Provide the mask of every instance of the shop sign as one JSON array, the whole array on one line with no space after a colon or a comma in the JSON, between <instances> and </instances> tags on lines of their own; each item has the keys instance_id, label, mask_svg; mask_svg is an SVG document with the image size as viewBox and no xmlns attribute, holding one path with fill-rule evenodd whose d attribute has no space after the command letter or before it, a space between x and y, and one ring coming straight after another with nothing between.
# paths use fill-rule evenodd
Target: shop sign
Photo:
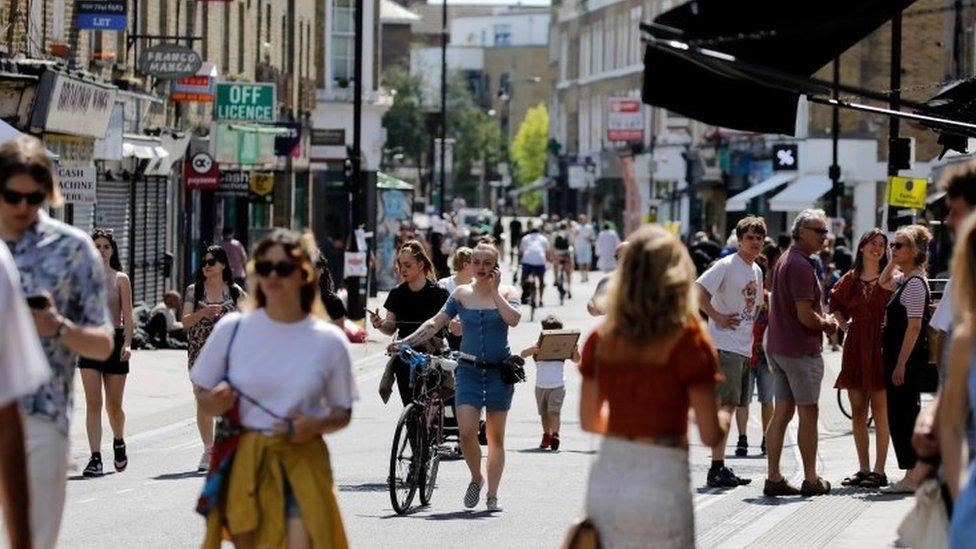
<instances>
[{"instance_id":1,"label":"shop sign","mask_svg":"<svg viewBox=\"0 0 976 549\"><path fill-rule=\"evenodd\" d=\"M214 123L215 130L210 134L215 136L215 159L220 164L251 165L274 164L277 160L275 153L275 133L271 131L261 131L261 127L227 123Z\"/></svg>"},{"instance_id":2,"label":"shop sign","mask_svg":"<svg viewBox=\"0 0 976 549\"><path fill-rule=\"evenodd\" d=\"M180 102L191 102L212 103L214 100L216 76L216 71L214 63L204 63L194 76L190 76L176 80L171 81L171 91L170 96L173 101Z\"/></svg>"},{"instance_id":3,"label":"shop sign","mask_svg":"<svg viewBox=\"0 0 976 549\"><path fill-rule=\"evenodd\" d=\"M73 134L101 138L105 136L114 108L118 90L113 87L107 87L91 82L79 80L60 73L48 72L43 75L37 96L47 98L46 104L41 105L32 122L33 126L43 127L46 132Z\"/></svg>"},{"instance_id":4,"label":"shop sign","mask_svg":"<svg viewBox=\"0 0 976 549\"><path fill-rule=\"evenodd\" d=\"M798 154L799 149L797 144L779 144L772 147L773 165L774 171L794 171L798 170L799 158Z\"/></svg>"},{"instance_id":5,"label":"shop sign","mask_svg":"<svg viewBox=\"0 0 976 549\"><path fill-rule=\"evenodd\" d=\"M105 137L94 141L93 154L93 158L101 160L112 160L117 161L122 160L123 156L122 152L123 148L124 122L124 115L125 109L123 103L115 103Z\"/></svg>"},{"instance_id":6,"label":"shop sign","mask_svg":"<svg viewBox=\"0 0 976 549\"><path fill-rule=\"evenodd\" d=\"M58 165L57 174L60 193L65 201L69 203L95 204L96 200L96 168L92 166L66 166Z\"/></svg>"},{"instance_id":7,"label":"shop sign","mask_svg":"<svg viewBox=\"0 0 976 549\"><path fill-rule=\"evenodd\" d=\"M251 172L250 179L250 186L249 201L253 203L269 204L273 203L273 194L275 178L273 172Z\"/></svg>"},{"instance_id":8,"label":"shop sign","mask_svg":"<svg viewBox=\"0 0 976 549\"><path fill-rule=\"evenodd\" d=\"M250 190L250 173L243 171L221 171L219 177L219 183L217 191L217 196L222 197L241 197L248 198Z\"/></svg>"},{"instance_id":9,"label":"shop sign","mask_svg":"<svg viewBox=\"0 0 976 549\"><path fill-rule=\"evenodd\" d=\"M918 178L898 177L889 177L888 192L888 205L905 208L922 209L925 207L925 202L927 191L927 180L924 178Z\"/></svg>"},{"instance_id":10,"label":"shop sign","mask_svg":"<svg viewBox=\"0 0 976 549\"><path fill-rule=\"evenodd\" d=\"M201 151L194 154L184 162L184 180L185 188L189 190L195 189L204 190L217 190L219 185L219 180L220 174L218 165L209 153L204 151Z\"/></svg>"},{"instance_id":11,"label":"shop sign","mask_svg":"<svg viewBox=\"0 0 976 549\"><path fill-rule=\"evenodd\" d=\"M639 142L644 140L644 118L643 105L640 98L624 97L617 97L608 99L607 136L608 141L616 141Z\"/></svg>"},{"instance_id":12,"label":"shop sign","mask_svg":"<svg viewBox=\"0 0 976 549\"><path fill-rule=\"evenodd\" d=\"M124 31L127 27L127 0L79 0L75 3L76 25L77 29L82 30L117 31Z\"/></svg>"},{"instance_id":13,"label":"shop sign","mask_svg":"<svg viewBox=\"0 0 976 549\"><path fill-rule=\"evenodd\" d=\"M202 60L200 55L192 49L175 44L163 43L144 50L140 55L138 64L141 72L158 79L171 80L194 76L202 66Z\"/></svg>"},{"instance_id":14,"label":"shop sign","mask_svg":"<svg viewBox=\"0 0 976 549\"><path fill-rule=\"evenodd\" d=\"M45 134L44 141L47 148L58 155L58 162L63 165L71 165L90 164L94 157L94 142L93 138L66 135L52 134Z\"/></svg>"},{"instance_id":15,"label":"shop sign","mask_svg":"<svg viewBox=\"0 0 976 549\"><path fill-rule=\"evenodd\" d=\"M226 121L237 121L273 123L276 119L276 85L272 83L218 83L216 89L216 98L215 119Z\"/></svg>"},{"instance_id":16,"label":"shop sign","mask_svg":"<svg viewBox=\"0 0 976 549\"><path fill-rule=\"evenodd\" d=\"M281 123L276 126L288 130L275 136L274 140L275 156L289 156L296 158L301 157L301 148L302 128L301 124L295 123Z\"/></svg>"},{"instance_id":17,"label":"shop sign","mask_svg":"<svg viewBox=\"0 0 976 549\"><path fill-rule=\"evenodd\" d=\"M333 129L312 129L311 144L314 146L345 146L346 142L345 137L345 128L337 128Z\"/></svg>"}]
</instances>

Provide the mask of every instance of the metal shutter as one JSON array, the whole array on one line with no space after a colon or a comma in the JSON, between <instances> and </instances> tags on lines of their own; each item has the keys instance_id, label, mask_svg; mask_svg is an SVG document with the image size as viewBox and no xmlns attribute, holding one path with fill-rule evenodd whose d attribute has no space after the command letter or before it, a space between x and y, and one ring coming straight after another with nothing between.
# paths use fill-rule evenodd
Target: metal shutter
<instances>
[{"instance_id":1,"label":"metal shutter","mask_svg":"<svg viewBox=\"0 0 976 549\"><path fill-rule=\"evenodd\" d=\"M137 181L135 188L134 246L133 279L134 301L152 305L161 300L165 291L162 264L163 255L166 249L167 219L167 179L163 177L145 177Z\"/></svg>"},{"instance_id":2,"label":"metal shutter","mask_svg":"<svg viewBox=\"0 0 976 549\"><path fill-rule=\"evenodd\" d=\"M130 218L130 185L128 181L99 180L96 187L95 228L111 230L114 238L118 244L120 259L124 269L129 269L129 260L130 248L129 244Z\"/></svg>"}]
</instances>

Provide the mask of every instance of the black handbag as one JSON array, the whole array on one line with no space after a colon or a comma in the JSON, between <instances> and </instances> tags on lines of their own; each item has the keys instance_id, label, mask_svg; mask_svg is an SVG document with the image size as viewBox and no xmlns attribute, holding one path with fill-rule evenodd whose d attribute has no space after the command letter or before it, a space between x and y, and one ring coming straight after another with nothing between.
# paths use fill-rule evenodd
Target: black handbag
<instances>
[{"instance_id":1,"label":"black handbag","mask_svg":"<svg viewBox=\"0 0 976 549\"><path fill-rule=\"evenodd\" d=\"M501 362L500 369L501 380L505 383L511 385L526 381L526 374L524 368L525 362L523 358L517 355L511 355Z\"/></svg>"}]
</instances>

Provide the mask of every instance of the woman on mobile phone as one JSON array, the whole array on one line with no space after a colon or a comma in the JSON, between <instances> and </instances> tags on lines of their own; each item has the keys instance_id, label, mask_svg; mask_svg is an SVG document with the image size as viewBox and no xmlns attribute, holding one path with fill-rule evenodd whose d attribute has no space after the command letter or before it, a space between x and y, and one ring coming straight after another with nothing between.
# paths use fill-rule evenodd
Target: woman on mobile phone
<instances>
[{"instance_id":1,"label":"woman on mobile phone","mask_svg":"<svg viewBox=\"0 0 976 549\"><path fill-rule=\"evenodd\" d=\"M78 363L84 388L86 401L86 424L91 456L82 474L86 477L98 477L104 475L101 454L103 390L104 385L104 402L113 434L114 467L117 472L125 471L128 463L124 438L125 415L122 408L123 394L128 373L134 323L131 281L123 271L119 257L118 246L111 233L103 230L96 230L90 235L102 259L107 291L107 303L111 322L114 328L114 349L112 355L104 361L81 358Z\"/></svg>"},{"instance_id":2,"label":"woman on mobile phone","mask_svg":"<svg viewBox=\"0 0 976 549\"><path fill-rule=\"evenodd\" d=\"M246 301L247 296L242 288L233 282L233 277L226 252L220 246L212 245L206 248L201 266L195 274L194 283L187 287L184 297L182 322L188 337L188 369L192 371L197 357L217 323L227 313L240 309L240 305ZM204 447L204 451L198 466L200 472L208 469L214 434L214 416L197 406L197 425Z\"/></svg>"}]
</instances>

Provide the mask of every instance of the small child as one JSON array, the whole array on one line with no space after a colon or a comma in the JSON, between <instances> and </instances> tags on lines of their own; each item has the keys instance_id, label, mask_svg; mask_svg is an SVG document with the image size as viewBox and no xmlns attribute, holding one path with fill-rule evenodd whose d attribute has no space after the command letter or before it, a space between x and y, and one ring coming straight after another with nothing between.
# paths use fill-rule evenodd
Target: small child
<instances>
[{"instance_id":1,"label":"small child","mask_svg":"<svg viewBox=\"0 0 976 549\"><path fill-rule=\"evenodd\" d=\"M558 451L560 444L559 432L561 409L565 395L564 360L540 361L536 360L537 369L535 395L543 429L543 436L539 447L542 451L548 448L554 451ZM541 323L543 330L556 330L564 328L562 322L553 315L548 315ZM523 350L520 354L523 358L537 355L540 350L536 344ZM579 350L574 347L572 360L578 364L581 360Z\"/></svg>"}]
</instances>

